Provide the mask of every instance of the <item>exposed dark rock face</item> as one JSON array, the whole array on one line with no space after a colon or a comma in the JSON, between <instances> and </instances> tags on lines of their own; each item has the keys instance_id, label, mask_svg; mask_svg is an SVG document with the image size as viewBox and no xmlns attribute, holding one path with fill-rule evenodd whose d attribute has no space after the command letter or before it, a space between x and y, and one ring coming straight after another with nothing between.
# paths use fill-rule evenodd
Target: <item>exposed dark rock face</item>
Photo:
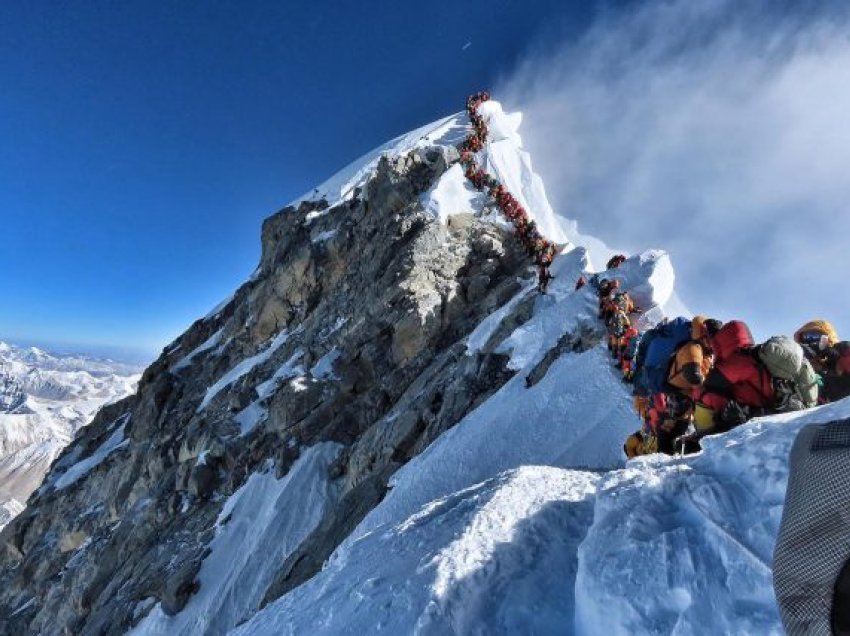
<instances>
[{"instance_id":1,"label":"exposed dark rock face","mask_svg":"<svg viewBox=\"0 0 850 636\"><path fill-rule=\"evenodd\" d=\"M279 567L279 574L264 596L268 602L311 577L345 536L382 498L390 475L500 387L511 375L502 356L487 352L468 355L464 339L482 319L518 292L521 278L531 273L511 234L472 215L447 227L425 213L419 200L456 158L452 150L436 147L381 161L373 177L354 198L330 208L322 202L284 209L264 222L260 268L219 312L196 322L145 372L136 395L103 409L58 459L41 488L31 497L26 510L0 534L0 632L7 634L121 634L140 619L154 598L169 613L179 612L197 588L197 572L207 552L222 503L255 471L272 459L278 476L286 474L304 448L328 440L345 446L331 471L340 488L340 500L303 544ZM514 326L530 313L526 302L505 320Z\"/></svg>"}]
</instances>

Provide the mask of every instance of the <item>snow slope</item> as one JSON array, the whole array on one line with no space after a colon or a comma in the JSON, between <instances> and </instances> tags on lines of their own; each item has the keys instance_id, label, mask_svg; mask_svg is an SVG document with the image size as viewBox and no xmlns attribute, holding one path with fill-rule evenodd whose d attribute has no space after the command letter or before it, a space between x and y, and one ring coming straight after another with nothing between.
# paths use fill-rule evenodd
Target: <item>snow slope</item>
<instances>
[{"instance_id":1,"label":"snow slope","mask_svg":"<svg viewBox=\"0 0 850 636\"><path fill-rule=\"evenodd\" d=\"M233 633L241 636L265 634L459 633L484 634L783 634L771 582L772 552L779 526L787 478L787 457L797 432L805 424L850 416L850 399L810 412L755 420L729 433L707 440L705 453L685 458L650 457L630 462L626 468L605 473L537 466L518 467L419 507L413 514L391 518L340 547L321 574L268 607ZM510 440L495 443L478 457L502 451Z\"/></svg>"},{"instance_id":2,"label":"snow slope","mask_svg":"<svg viewBox=\"0 0 850 636\"><path fill-rule=\"evenodd\" d=\"M158 605L130 633L136 636L172 636L202 634L223 634L256 611L279 566L319 523L326 508L335 503L336 489L328 480L328 469L342 446L332 443L324 443L305 450L290 471L281 479L275 479L273 472L254 473L244 485L227 500L216 524L216 534L199 574L200 590L177 616L168 616Z\"/></svg>"},{"instance_id":3,"label":"snow slope","mask_svg":"<svg viewBox=\"0 0 850 636\"><path fill-rule=\"evenodd\" d=\"M549 237L568 244L552 270L556 277L547 296L535 298L532 318L505 337L498 327L532 293L531 284L479 325L466 342L470 356L487 349L508 354L517 376L393 476L387 496L337 549L320 574L267 607L232 633L241 635L401 633L544 634L781 634L771 583L771 561L787 478L787 455L802 424L850 416L850 400L811 411L756 420L729 433L706 440L704 453L686 458L648 457L623 464L622 441L639 423L631 408L630 391L620 380L602 343L592 345L593 337L600 338L594 292L588 287L576 292L572 287L579 273L593 271L591 256L603 263L611 253L601 242L581 236L574 225L555 216L516 133L521 118L506 115L492 102L481 107L493 136L481 163L508 185ZM682 308L675 295L673 270L666 253L654 251L632 257L613 274L646 311L642 326L662 318L671 307ZM482 215L484 202L450 170L422 201L443 222L462 210ZM589 347L562 351L537 383L527 388L526 377L558 342L582 332Z\"/></svg>"},{"instance_id":4,"label":"snow slope","mask_svg":"<svg viewBox=\"0 0 850 636\"><path fill-rule=\"evenodd\" d=\"M332 207L351 198L357 188L362 186L372 175L379 160L382 155L400 156L418 148L434 145L455 146L461 142L467 133L468 120L465 113L458 113L400 136L373 150L354 161L313 190L288 205L296 206L305 201L317 201L324 199ZM314 218L322 213L316 211Z\"/></svg>"},{"instance_id":5,"label":"snow slope","mask_svg":"<svg viewBox=\"0 0 850 636\"><path fill-rule=\"evenodd\" d=\"M577 570L576 545L592 520L592 496L599 476L544 467L525 467L501 475L427 505L402 523L372 532L336 555L321 574L286 596L233 633L241 635L256 634L451 634L518 633L560 634L573 613L572 599L563 592L571 588Z\"/></svg>"}]
</instances>

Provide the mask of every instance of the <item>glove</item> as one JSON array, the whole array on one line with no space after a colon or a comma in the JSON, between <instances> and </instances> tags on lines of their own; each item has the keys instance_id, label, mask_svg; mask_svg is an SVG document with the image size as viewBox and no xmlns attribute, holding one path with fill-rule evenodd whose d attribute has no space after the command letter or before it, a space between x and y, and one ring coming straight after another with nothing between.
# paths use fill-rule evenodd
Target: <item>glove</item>
<instances>
[{"instance_id":1,"label":"glove","mask_svg":"<svg viewBox=\"0 0 850 636\"><path fill-rule=\"evenodd\" d=\"M742 424L750 419L749 409L745 406L739 404L733 400L730 400L726 405L721 412L720 419L723 424L730 428Z\"/></svg>"}]
</instances>

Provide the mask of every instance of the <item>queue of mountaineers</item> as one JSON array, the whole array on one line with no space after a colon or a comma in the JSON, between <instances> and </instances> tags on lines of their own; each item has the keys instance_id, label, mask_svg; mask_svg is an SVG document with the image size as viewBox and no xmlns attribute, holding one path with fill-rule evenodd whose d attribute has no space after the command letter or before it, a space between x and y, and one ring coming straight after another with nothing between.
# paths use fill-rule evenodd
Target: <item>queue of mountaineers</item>
<instances>
[{"instance_id":1,"label":"queue of mountaineers","mask_svg":"<svg viewBox=\"0 0 850 636\"><path fill-rule=\"evenodd\" d=\"M549 269L557 252L556 244L544 237L519 201L496 179L479 166L476 160L475 153L482 149L487 140L488 128L484 119L478 112L478 107L491 98L488 92L481 92L468 97L466 106L469 118L472 125L472 131L458 148L466 177L478 191L486 191L493 200L501 213L514 227L515 235L538 270L538 289L545 294L552 277Z\"/></svg>"},{"instance_id":2,"label":"queue of mountaineers","mask_svg":"<svg viewBox=\"0 0 850 636\"><path fill-rule=\"evenodd\" d=\"M850 342L840 340L832 325L823 320L813 320L796 331L793 338L778 335L756 345L747 324L737 319L725 323L704 316L672 318L640 333L635 321L641 311L616 279L594 274L588 278L581 276L575 286L576 292L589 283L599 296L599 317L607 326L608 348L625 382L633 384L634 406L644 425L625 440L624 451L629 458L658 452L670 454L698 451L700 437L726 431L756 416L794 411L850 396ZM476 190L488 193L503 216L514 226L515 235L538 270L538 290L545 294L553 276L548 272L558 251L556 244L544 237L519 201L496 179L479 166L475 157L487 141L488 127L477 108L491 98L486 91L469 96L466 106L472 130L458 148L465 175ZM615 270L627 259L618 253L607 262L607 271Z\"/></svg>"},{"instance_id":3,"label":"queue of mountaineers","mask_svg":"<svg viewBox=\"0 0 850 636\"><path fill-rule=\"evenodd\" d=\"M608 348L625 381L633 385L634 407L643 423L642 428L625 439L624 452L628 458L657 452L669 454L699 451L699 439L706 435L728 431L754 417L800 410L850 396L850 342L840 340L833 326L825 320L812 320L798 329L793 337L775 336L757 345L748 326L740 320L724 322L702 316L667 319L642 333L632 324L640 311L617 280L593 275L589 281L599 296L599 318L605 322L608 334ZM618 256L607 263L609 270L617 267L625 259ZM583 277L575 285L579 290L584 284Z\"/></svg>"}]
</instances>

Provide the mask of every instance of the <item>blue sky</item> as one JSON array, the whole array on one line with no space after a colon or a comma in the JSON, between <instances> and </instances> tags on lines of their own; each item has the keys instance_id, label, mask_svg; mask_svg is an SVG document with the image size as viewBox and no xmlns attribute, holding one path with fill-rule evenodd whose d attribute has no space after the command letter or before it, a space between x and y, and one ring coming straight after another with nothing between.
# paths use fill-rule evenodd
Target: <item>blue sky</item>
<instances>
[{"instance_id":1,"label":"blue sky","mask_svg":"<svg viewBox=\"0 0 850 636\"><path fill-rule=\"evenodd\" d=\"M846 287L850 186L845 167L850 163L850 22L841 2L801 4L766 0L661 0L637 3L500 0L453 2L35 2L0 2L0 337L14 342L149 358L244 281L258 263L261 220L365 152L393 137L462 108L467 93L491 87L507 107L524 110L523 137L557 212L579 221L580 228L629 253L655 247L670 250L677 273L677 290L692 311L748 320L758 338L789 332L812 316L832 319L843 333L850 332L850 295L836 292Z\"/></svg>"},{"instance_id":2,"label":"blue sky","mask_svg":"<svg viewBox=\"0 0 850 636\"><path fill-rule=\"evenodd\" d=\"M239 285L257 264L261 220L350 161L393 136L462 108L467 93L492 85L539 38L571 37L590 22L591 3L565 3L560 0L404 3L393 1L355 2L21 2L0 3L0 225L4 235L0 252L0 337L17 341L157 351Z\"/></svg>"}]
</instances>

